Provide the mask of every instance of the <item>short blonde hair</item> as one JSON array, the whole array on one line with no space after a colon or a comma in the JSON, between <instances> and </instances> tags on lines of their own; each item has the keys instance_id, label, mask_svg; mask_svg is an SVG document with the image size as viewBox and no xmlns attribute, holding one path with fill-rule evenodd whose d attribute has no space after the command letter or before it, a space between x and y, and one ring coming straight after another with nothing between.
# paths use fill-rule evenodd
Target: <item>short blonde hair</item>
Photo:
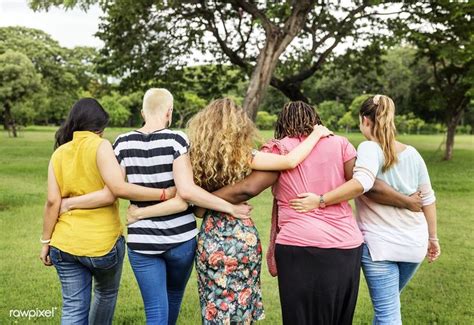
<instances>
[{"instance_id":1,"label":"short blonde hair","mask_svg":"<svg viewBox=\"0 0 474 325\"><path fill-rule=\"evenodd\" d=\"M147 90L144 96L143 101L143 105L142 107L145 114L154 114L163 111L172 107L173 105L173 97L171 93L167 89L161 88L152 88Z\"/></svg>"}]
</instances>

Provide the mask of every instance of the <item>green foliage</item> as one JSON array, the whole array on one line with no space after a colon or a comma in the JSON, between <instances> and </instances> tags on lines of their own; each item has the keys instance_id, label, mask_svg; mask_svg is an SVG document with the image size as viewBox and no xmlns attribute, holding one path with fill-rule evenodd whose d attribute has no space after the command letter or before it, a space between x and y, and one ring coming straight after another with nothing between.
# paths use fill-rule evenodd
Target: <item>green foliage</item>
<instances>
[{"instance_id":1,"label":"green foliage","mask_svg":"<svg viewBox=\"0 0 474 325\"><path fill-rule=\"evenodd\" d=\"M143 91L137 91L127 95L121 96L118 102L123 106L130 112L130 116L128 125L136 127L140 126L143 121L141 114L142 105L142 101L144 93Z\"/></svg>"},{"instance_id":2,"label":"green foliage","mask_svg":"<svg viewBox=\"0 0 474 325\"><path fill-rule=\"evenodd\" d=\"M32 62L24 54L8 50L0 55L0 76L1 80L0 85L0 100L2 103L7 102L11 103L22 99L34 93L40 86L40 77L36 72Z\"/></svg>"},{"instance_id":3,"label":"green foliage","mask_svg":"<svg viewBox=\"0 0 474 325\"><path fill-rule=\"evenodd\" d=\"M402 115L398 114L395 117L395 123L398 133L406 133L410 134L415 133L419 134L422 130L426 123L425 121L419 118L415 117L415 115L411 112L406 115Z\"/></svg>"},{"instance_id":4,"label":"green foliage","mask_svg":"<svg viewBox=\"0 0 474 325\"><path fill-rule=\"evenodd\" d=\"M375 96L372 94L365 94L358 96L353 99L349 107L349 110L351 113L352 118L358 122L359 118L359 112L361 107L364 102L364 101L373 96Z\"/></svg>"},{"instance_id":5,"label":"green foliage","mask_svg":"<svg viewBox=\"0 0 474 325\"><path fill-rule=\"evenodd\" d=\"M274 127L278 118L278 116L265 111L259 111L257 114L256 121L256 125L259 129L264 130L272 130Z\"/></svg>"},{"instance_id":6,"label":"green foliage","mask_svg":"<svg viewBox=\"0 0 474 325\"><path fill-rule=\"evenodd\" d=\"M346 132L357 127L358 125L358 120L355 119L350 111L347 111L337 123L337 126L346 130Z\"/></svg>"},{"instance_id":7,"label":"green foliage","mask_svg":"<svg viewBox=\"0 0 474 325\"><path fill-rule=\"evenodd\" d=\"M128 121L131 114L127 107L123 105L127 105L129 99L123 97L115 92L110 95L104 96L100 101L105 110L107 111L110 117L110 126L124 126L128 125Z\"/></svg>"},{"instance_id":8,"label":"green foliage","mask_svg":"<svg viewBox=\"0 0 474 325\"><path fill-rule=\"evenodd\" d=\"M410 8L411 14L405 22L394 25L399 36L406 39L417 48L416 56L418 60L425 59L432 68L432 79L428 82L431 87L430 96L438 102L441 113L448 125L455 126L460 121L460 117L467 108L474 93L474 47L473 26L474 2L438 2L418 2L413 5L406 4L405 7ZM431 28L424 28L427 24Z\"/></svg>"},{"instance_id":9,"label":"green foliage","mask_svg":"<svg viewBox=\"0 0 474 325\"><path fill-rule=\"evenodd\" d=\"M0 27L0 55L9 49L25 54L30 59L37 73L41 75L41 89L37 90L36 96L41 97L36 102L42 105L35 107L35 114L29 114L30 118L47 123L57 123L63 120L71 106L79 98L81 90L87 90L93 79L99 77L92 72L94 68L93 62L95 55L95 50L83 47L72 49L63 48L45 32L29 28L15 26L17 27ZM27 107L19 109L24 111Z\"/></svg>"},{"instance_id":10,"label":"green foliage","mask_svg":"<svg viewBox=\"0 0 474 325\"><path fill-rule=\"evenodd\" d=\"M290 100L282 94L282 93L277 90L273 88L269 88L262 103L261 108L262 111L266 111L272 114L278 114L281 110L284 105ZM246 91L243 88L242 91Z\"/></svg>"},{"instance_id":11,"label":"green foliage","mask_svg":"<svg viewBox=\"0 0 474 325\"><path fill-rule=\"evenodd\" d=\"M47 106L43 107L39 107L39 116L46 121L50 120L59 121L65 114L77 97L76 93L77 89L77 82L73 74L66 69L63 64L65 60L65 50L47 34L39 30L21 27L4 27L0 29L0 53L2 53L7 49L11 49L25 54L32 62L37 72L41 74L42 78L43 89L46 93L45 95L48 99Z\"/></svg>"},{"instance_id":12,"label":"green foliage","mask_svg":"<svg viewBox=\"0 0 474 325\"><path fill-rule=\"evenodd\" d=\"M173 113L176 127L180 128L184 128L188 120L196 113L207 105L207 101L196 94L192 92L186 91L176 100L175 98L174 110Z\"/></svg>"},{"instance_id":13,"label":"green foliage","mask_svg":"<svg viewBox=\"0 0 474 325\"><path fill-rule=\"evenodd\" d=\"M40 76L36 71L31 61L24 54L8 50L0 55L0 100L4 121L4 127L12 126L14 134L16 137L15 124L18 122L23 123L35 113L31 111L23 112L17 108L19 104L31 99L34 93L41 89L40 80ZM25 117L20 114L25 113Z\"/></svg>"},{"instance_id":14,"label":"green foliage","mask_svg":"<svg viewBox=\"0 0 474 325\"><path fill-rule=\"evenodd\" d=\"M343 4L336 1L324 3L313 1L277 2L273 1L247 2L243 5L238 1L214 1L210 2L126 0L117 1L81 0L34 0L29 3L35 9L47 9L53 6L69 8L76 6L87 8L93 3L97 3L104 12L98 35L104 42L100 62L101 71L119 78L128 89L138 89L159 79L167 81L171 73L181 69L198 52L212 57L208 62L233 65L247 78L258 80L261 57L271 58L273 62L270 67L271 82L265 77L263 92L268 83L291 100L308 100L310 96L302 92L302 84L333 59L333 50L347 40L357 44L357 49L348 49L345 62L349 59L357 71L366 64L365 70L371 69L367 63L377 62L381 52L380 39L385 39L387 21L381 14L390 7L390 3L350 1ZM259 103L260 108L276 113L272 107L279 107L281 103L270 105ZM266 45L276 50L262 52ZM281 57L270 57L276 53L286 53ZM358 83L368 85L371 81L365 79ZM296 36L295 42L285 42ZM368 89L359 89L358 93L362 93ZM260 101L260 95L252 101ZM360 44L369 44L362 49ZM247 86L256 84L248 82ZM398 17L395 13L391 18ZM208 96L198 95L203 98Z\"/></svg>"},{"instance_id":15,"label":"green foliage","mask_svg":"<svg viewBox=\"0 0 474 325\"><path fill-rule=\"evenodd\" d=\"M335 130L338 128L338 122L344 115L346 111L344 104L336 101L324 101L318 105L317 110L321 118L323 123L330 129Z\"/></svg>"}]
</instances>

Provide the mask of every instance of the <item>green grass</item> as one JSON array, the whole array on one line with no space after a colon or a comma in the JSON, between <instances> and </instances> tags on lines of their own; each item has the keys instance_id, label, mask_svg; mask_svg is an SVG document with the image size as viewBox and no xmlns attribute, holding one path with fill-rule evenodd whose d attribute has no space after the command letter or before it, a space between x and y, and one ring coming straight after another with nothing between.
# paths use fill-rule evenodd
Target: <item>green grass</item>
<instances>
[{"instance_id":1,"label":"green grass","mask_svg":"<svg viewBox=\"0 0 474 325\"><path fill-rule=\"evenodd\" d=\"M55 269L42 266L38 258L40 248L39 239L41 233L43 206L46 195L46 171L53 144L54 128L35 127L25 129L17 139L8 138L5 132L0 134L0 214L1 240L0 253L2 260L0 266L0 324L37 322L58 324L61 301L60 287ZM445 162L441 160L442 152L439 148L442 141L442 136L401 136L400 140L415 146L426 160L437 196L438 208L439 232L442 248L442 257L434 264L424 263L402 295L402 311L405 324L474 324L473 294L474 290L473 271L474 267L473 258L474 244L472 234L474 230L474 136L457 136L453 161ZM129 264L126 259L115 317L115 324L144 324L144 313L141 297ZM262 269L262 284L266 318L261 324L281 324L277 281L269 275L265 263ZM272 196L269 190L251 201L254 206L254 217L265 251L268 241ZM178 324L200 324L200 316L195 273L188 284ZM365 282L362 277L359 298L354 320L354 324L369 324L373 316ZM41 318L30 320L9 318L10 309L47 309L58 307L57 315L53 320ZM111 129L106 131L106 137L111 140L124 129ZM350 141L356 146L362 139L359 134L349 134ZM122 217L127 204L122 200L121 205ZM269 138L272 133L265 131L262 136Z\"/></svg>"}]
</instances>

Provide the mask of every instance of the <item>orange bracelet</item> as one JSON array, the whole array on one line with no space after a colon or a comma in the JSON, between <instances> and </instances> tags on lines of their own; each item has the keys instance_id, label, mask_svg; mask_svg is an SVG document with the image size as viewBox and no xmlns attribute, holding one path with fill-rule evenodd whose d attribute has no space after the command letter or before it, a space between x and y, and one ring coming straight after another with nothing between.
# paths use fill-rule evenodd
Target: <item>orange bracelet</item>
<instances>
[{"instance_id":1,"label":"orange bracelet","mask_svg":"<svg viewBox=\"0 0 474 325\"><path fill-rule=\"evenodd\" d=\"M166 199L165 189L163 187L162 192L162 193L160 197L160 201L165 201Z\"/></svg>"}]
</instances>

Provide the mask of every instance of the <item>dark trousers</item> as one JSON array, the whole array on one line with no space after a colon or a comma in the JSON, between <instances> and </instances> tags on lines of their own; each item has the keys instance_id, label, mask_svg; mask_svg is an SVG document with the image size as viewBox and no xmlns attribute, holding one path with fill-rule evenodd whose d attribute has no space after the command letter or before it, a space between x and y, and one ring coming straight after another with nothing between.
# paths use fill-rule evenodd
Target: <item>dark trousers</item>
<instances>
[{"instance_id":1,"label":"dark trousers","mask_svg":"<svg viewBox=\"0 0 474 325\"><path fill-rule=\"evenodd\" d=\"M315 324L326 325L337 325L352 324L353 317L357 299L359 284L362 246L352 249L325 249L313 247L304 247L276 244L275 255L278 272L278 280L281 306L282 310L283 324L292 325L311 325Z\"/></svg>"}]
</instances>

